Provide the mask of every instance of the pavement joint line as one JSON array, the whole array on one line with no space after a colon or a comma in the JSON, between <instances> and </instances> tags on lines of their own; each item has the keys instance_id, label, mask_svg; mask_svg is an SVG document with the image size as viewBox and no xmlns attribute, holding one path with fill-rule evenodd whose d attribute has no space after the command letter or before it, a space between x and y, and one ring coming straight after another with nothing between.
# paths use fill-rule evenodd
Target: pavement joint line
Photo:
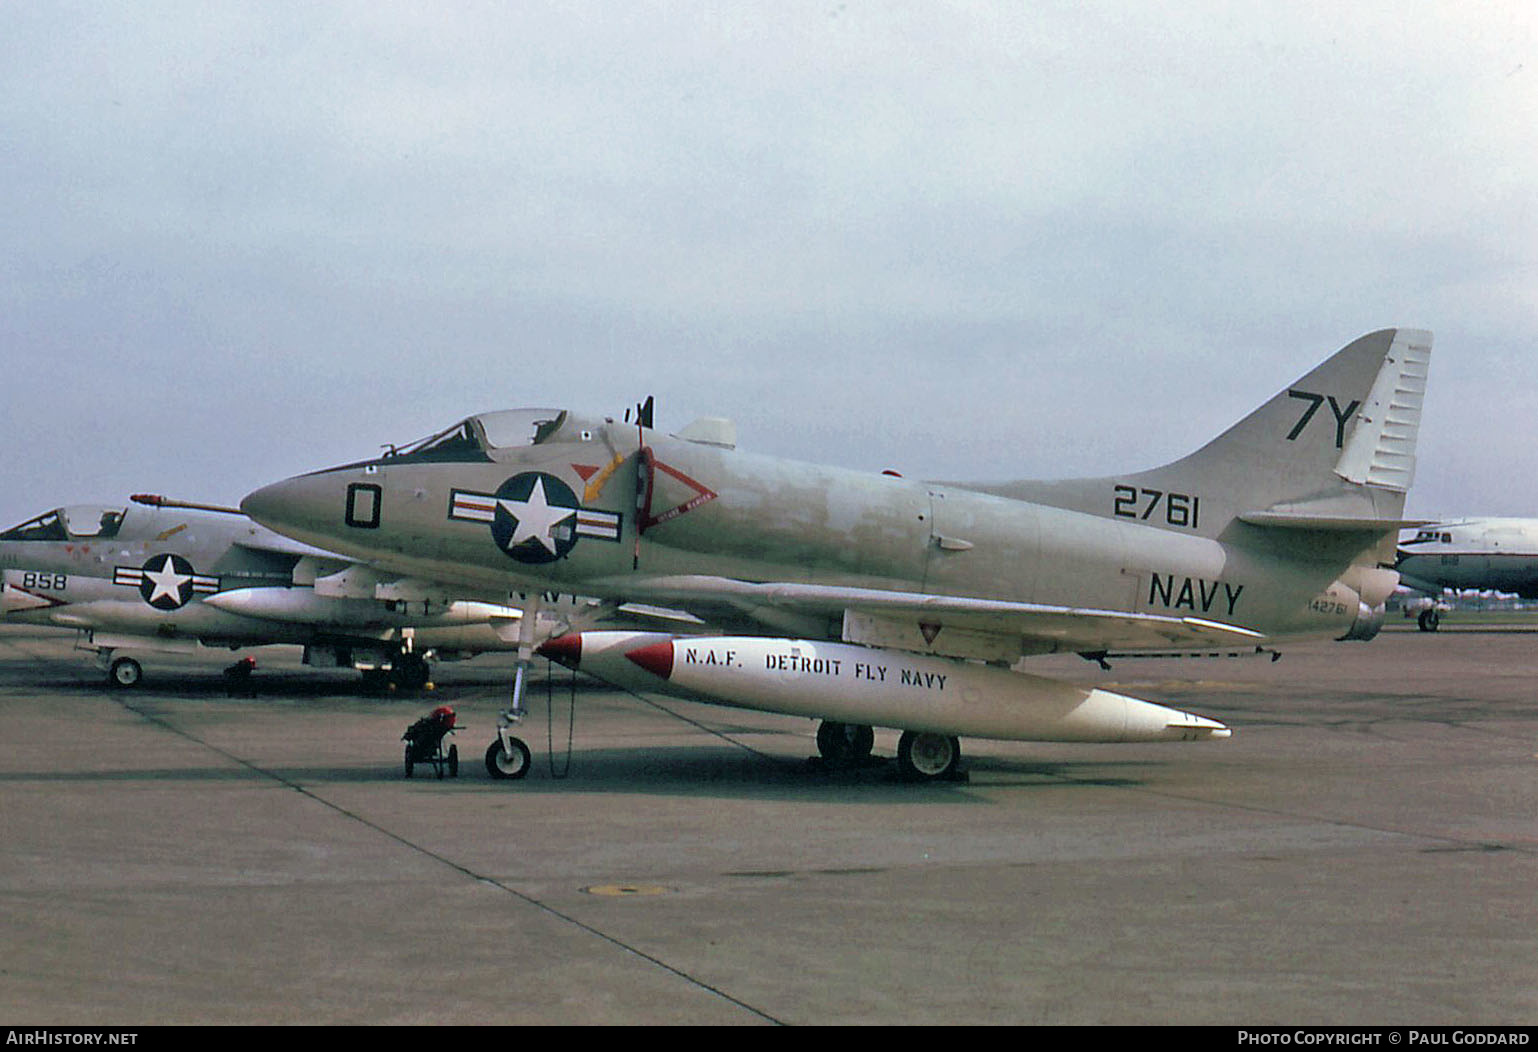
<instances>
[{"instance_id":1,"label":"pavement joint line","mask_svg":"<svg viewBox=\"0 0 1538 1052\"><path fill-rule=\"evenodd\" d=\"M159 716L139 708L126 699L119 697L113 699L122 707L142 719L292 790L310 800L478 883L491 886L638 959L650 964L703 991L736 1006L765 1021L777 1025L787 1025L784 1021L662 960L497 879L474 871L319 795L298 782L266 769L198 737Z\"/></svg>"},{"instance_id":2,"label":"pavement joint line","mask_svg":"<svg viewBox=\"0 0 1538 1052\"><path fill-rule=\"evenodd\" d=\"M1473 840L1447 835L1377 827L1320 815L1302 814L1274 808L1265 808L1230 802L1217 802L1200 797L1133 786L1110 786L1112 788L1233 811L1314 822L1346 829L1445 843L1469 850L1508 850L1529 854L1538 853L1538 846L1499 843L1485 840ZM736 739L729 734L671 709L665 705L634 690L614 684L609 684L643 704L755 755L769 759L775 758ZM1048 776L1067 784L1095 784L1093 780L1048 772ZM599 677L591 677L599 682L607 683Z\"/></svg>"}]
</instances>

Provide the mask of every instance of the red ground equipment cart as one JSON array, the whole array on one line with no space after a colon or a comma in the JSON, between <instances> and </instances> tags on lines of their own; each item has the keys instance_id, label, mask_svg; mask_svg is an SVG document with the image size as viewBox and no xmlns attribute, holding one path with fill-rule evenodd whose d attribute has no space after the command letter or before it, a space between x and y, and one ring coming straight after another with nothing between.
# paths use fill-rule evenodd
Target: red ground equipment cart
<instances>
[{"instance_id":1,"label":"red ground equipment cart","mask_svg":"<svg viewBox=\"0 0 1538 1052\"><path fill-rule=\"evenodd\" d=\"M445 776L458 777L458 753L456 744L449 744L445 750L444 739L456 730L456 715L451 707L444 705L437 708L408 727L402 737L406 744L404 752L404 773L406 778L411 778L416 764L432 764L439 780Z\"/></svg>"}]
</instances>

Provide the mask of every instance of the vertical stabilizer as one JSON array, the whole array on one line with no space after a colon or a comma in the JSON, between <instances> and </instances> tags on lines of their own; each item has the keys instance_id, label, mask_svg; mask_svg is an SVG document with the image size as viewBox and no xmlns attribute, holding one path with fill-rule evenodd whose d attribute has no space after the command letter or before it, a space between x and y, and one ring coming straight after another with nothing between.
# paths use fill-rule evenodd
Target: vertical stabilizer
<instances>
[{"instance_id":1,"label":"vertical stabilizer","mask_svg":"<svg viewBox=\"0 0 1538 1052\"><path fill-rule=\"evenodd\" d=\"M1212 537L1223 535L1237 519L1254 525L1390 531L1403 512L1405 495L1414 473L1416 443L1432 342L1429 331L1387 328L1358 338L1192 454L1158 468L1098 478L972 486L985 492Z\"/></svg>"},{"instance_id":2,"label":"vertical stabilizer","mask_svg":"<svg viewBox=\"0 0 1538 1052\"><path fill-rule=\"evenodd\" d=\"M1430 358L1431 334L1417 330L1398 330L1368 398L1358 414L1358 422L1334 470L1346 482L1406 493L1413 479L1416 447Z\"/></svg>"}]
</instances>

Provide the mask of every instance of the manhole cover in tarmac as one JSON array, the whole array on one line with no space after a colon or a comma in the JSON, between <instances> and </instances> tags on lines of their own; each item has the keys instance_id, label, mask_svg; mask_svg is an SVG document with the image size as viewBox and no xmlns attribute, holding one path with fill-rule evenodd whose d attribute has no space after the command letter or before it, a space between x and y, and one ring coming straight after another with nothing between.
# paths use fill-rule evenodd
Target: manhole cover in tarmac
<instances>
[{"instance_id":1,"label":"manhole cover in tarmac","mask_svg":"<svg viewBox=\"0 0 1538 1052\"><path fill-rule=\"evenodd\" d=\"M621 897L653 896L667 894L671 889L661 885L617 883L619 884L602 884L586 886L582 890L586 893L599 896Z\"/></svg>"}]
</instances>

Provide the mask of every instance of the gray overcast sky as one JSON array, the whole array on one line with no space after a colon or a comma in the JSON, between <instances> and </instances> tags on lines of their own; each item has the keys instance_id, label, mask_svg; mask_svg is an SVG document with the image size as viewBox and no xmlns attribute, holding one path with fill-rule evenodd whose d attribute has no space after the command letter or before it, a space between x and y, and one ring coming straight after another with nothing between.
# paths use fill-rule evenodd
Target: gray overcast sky
<instances>
[{"instance_id":1,"label":"gray overcast sky","mask_svg":"<svg viewBox=\"0 0 1538 1052\"><path fill-rule=\"evenodd\" d=\"M673 431L702 414L734 417L745 448L937 478L1063 477L1150 467L1188 452L1357 335L1394 324L1434 329L1436 343L1412 514L1538 513L1538 5L1512 3L830 3L10 4L0 10L0 308L6 447L0 467L0 526L66 502L121 502L134 491L229 503L261 484L414 439L482 409L551 404L614 414L655 393L659 425Z\"/></svg>"}]
</instances>

